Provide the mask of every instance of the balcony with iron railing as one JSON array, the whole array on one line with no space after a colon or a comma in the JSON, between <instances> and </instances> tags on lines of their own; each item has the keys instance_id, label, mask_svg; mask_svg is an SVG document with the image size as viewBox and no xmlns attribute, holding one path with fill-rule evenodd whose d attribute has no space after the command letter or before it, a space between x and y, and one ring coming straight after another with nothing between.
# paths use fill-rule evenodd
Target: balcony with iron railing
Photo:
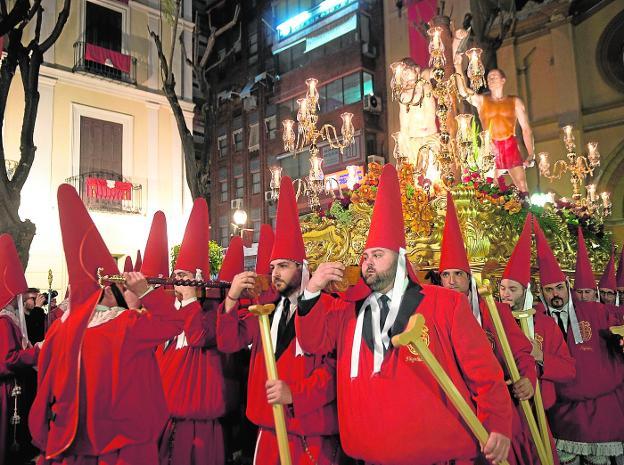
<instances>
[{"instance_id":1,"label":"balcony with iron railing","mask_svg":"<svg viewBox=\"0 0 624 465\"><path fill-rule=\"evenodd\" d=\"M143 185L123 177L117 173L106 171L95 171L71 177L65 181L75 187L87 209L95 211L102 211L112 213L139 214L143 214Z\"/></svg>"},{"instance_id":2,"label":"balcony with iron railing","mask_svg":"<svg viewBox=\"0 0 624 465\"><path fill-rule=\"evenodd\" d=\"M133 85L137 84L136 74L137 64L137 59L133 56L116 51L80 40L74 43L74 65L72 71L86 73L96 75L109 80L121 82Z\"/></svg>"}]
</instances>

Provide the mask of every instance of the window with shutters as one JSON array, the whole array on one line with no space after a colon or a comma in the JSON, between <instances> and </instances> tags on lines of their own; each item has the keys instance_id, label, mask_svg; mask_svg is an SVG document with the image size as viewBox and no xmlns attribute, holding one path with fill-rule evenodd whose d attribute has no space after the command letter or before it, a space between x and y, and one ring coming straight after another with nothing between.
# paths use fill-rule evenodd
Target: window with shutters
<instances>
[{"instance_id":1,"label":"window with shutters","mask_svg":"<svg viewBox=\"0 0 624 465\"><path fill-rule=\"evenodd\" d=\"M228 150L228 140L227 135L223 135L218 137L217 142L217 146L219 158L223 158L223 157L227 156Z\"/></svg>"},{"instance_id":2,"label":"window with shutters","mask_svg":"<svg viewBox=\"0 0 624 465\"><path fill-rule=\"evenodd\" d=\"M132 181L134 163L132 149L133 118L131 116L72 103L72 176L67 182L73 183L89 209L106 211L111 210L132 213L141 213L143 208L142 185Z\"/></svg>"},{"instance_id":3,"label":"window with shutters","mask_svg":"<svg viewBox=\"0 0 624 465\"><path fill-rule=\"evenodd\" d=\"M259 150L260 145L259 144L259 123L256 123L249 125L249 143L248 147L249 151L255 151Z\"/></svg>"},{"instance_id":4,"label":"window with shutters","mask_svg":"<svg viewBox=\"0 0 624 465\"><path fill-rule=\"evenodd\" d=\"M249 168L251 175L251 180L252 194L257 194L261 192L261 181L260 164L260 160L258 156L255 156L250 159L250 163Z\"/></svg>"},{"instance_id":5,"label":"window with shutters","mask_svg":"<svg viewBox=\"0 0 624 465\"><path fill-rule=\"evenodd\" d=\"M233 131L232 136L234 148L235 153L243 150L243 128Z\"/></svg>"},{"instance_id":6,"label":"window with shutters","mask_svg":"<svg viewBox=\"0 0 624 465\"><path fill-rule=\"evenodd\" d=\"M80 156L79 175L86 175L92 174L95 178L106 174L106 179L121 181L123 176L122 161L123 125L118 123L84 116L80 116Z\"/></svg>"}]
</instances>

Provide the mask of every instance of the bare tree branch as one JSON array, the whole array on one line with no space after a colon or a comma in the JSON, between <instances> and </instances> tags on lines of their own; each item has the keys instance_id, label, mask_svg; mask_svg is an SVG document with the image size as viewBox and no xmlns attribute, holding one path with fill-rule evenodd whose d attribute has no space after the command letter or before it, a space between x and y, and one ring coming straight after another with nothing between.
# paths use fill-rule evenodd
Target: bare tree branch
<instances>
[{"instance_id":1,"label":"bare tree branch","mask_svg":"<svg viewBox=\"0 0 624 465\"><path fill-rule=\"evenodd\" d=\"M171 39L171 47L170 52L169 59L168 63L170 64L168 73L166 77L167 83L172 79L173 67L173 61L175 46L175 38L177 35L177 30L180 16L181 12L182 0L176 0L176 11L173 29Z\"/></svg>"},{"instance_id":2,"label":"bare tree branch","mask_svg":"<svg viewBox=\"0 0 624 465\"><path fill-rule=\"evenodd\" d=\"M71 0L64 0L63 8L59 14L54 28L49 37L39 46L39 50L44 53L54 44L60 35L69 16L70 8L71 4Z\"/></svg>"},{"instance_id":3,"label":"bare tree branch","mask_svg":"<svg viewBox=\"0 0 624 465\"><path fill-rule=\"evenodd\" d=\"M0 22L0 36L5 35L14 28L26 18L28 14L29 2L28 0L17 0L10 12L7 11L6 0L2 0L0 3L0 12L2 15Z\"/></svg>"},{"instance_id":4,"label":"bare tree branch","mask_svg":"<svg viewBox=\"0 0 624 465\"><path fill-rule=\"evenodd\" d=\"M31 51L35 49L38 46L41 32L42 21L42 17L44 9L41 7L36 10L37 16L33 39L26 48Z\"/></svg>"},{"instance_id":5,"label":"bare tree branch","mask_svg":"<svg viewBox=\"0 0 624 465\"><path fill-rule=\"evenodd\" d=\"M154 41L159 58L160 65L161 71L161 75L163 82L163 87L166 83L166 79L168 75L169 71L169 67L164 54L161 41L159 35L152 31L151 31L148 26L148 30L150 35Z\"/></svg>"},{"instance_id":6,"label":"bare tree branch","mask_svg":"<svg viewBox=\"0 0 624 465\"><path fill-rule=\"evenodd\" d=\"M186 48L184 41L184 32L181 32L179 37L179 41L181 46L181 51L182 57L186 64L192 67L194 67L194 63L188 56Z\"/></svg>"},{"instance_id":7,"label":"bare tree branch","mask_svg":"<svg viewBox=\"0 0 624 465\"><path fill-rule=\"evenodd\" d=\"M211 15L212 14L208 13L208 17L210 30L210 35L207 43L206 48L202 57L199 64L200 68L204 68L215 44L217 38L224 33L236 25L240 11L240 4L237 4L235 10L232 20L227 23L219 29L213 28L211 20Z\"/></svg>"},{"instance_id":8,"label":"bare tree branch","mask_svg":"<svg viewBox=\"0 0 624 465\"><path fill-rule=\"evenodd\" d=\"M239 44L242 39L242 26L241 28L239 24L239 36L237 40L235 41L235 45L230 48L223 56L219 58L219 60L212 64L208 67L205 68L205 72L210 71L221 63L229 56L236 51L236 45L238 42Z\"/></svg>"}]
</instances>

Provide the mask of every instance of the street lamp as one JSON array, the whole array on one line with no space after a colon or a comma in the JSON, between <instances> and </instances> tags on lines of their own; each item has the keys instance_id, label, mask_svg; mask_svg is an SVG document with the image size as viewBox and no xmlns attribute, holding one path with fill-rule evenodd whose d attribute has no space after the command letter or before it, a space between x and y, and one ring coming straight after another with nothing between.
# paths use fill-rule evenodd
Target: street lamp
<instances>
[{"instance_id":1,"label":"street lamp","mask_svg":"<svg viewBox=\"0 0 624 465\"><path fill-rule=\"evenodd\" d=\"M246 211L239 207L235 210L233 214L233 218L234 226L239 229L242 229L243 227L247 222L247 215Z\"/></svg>"}]
</instances>

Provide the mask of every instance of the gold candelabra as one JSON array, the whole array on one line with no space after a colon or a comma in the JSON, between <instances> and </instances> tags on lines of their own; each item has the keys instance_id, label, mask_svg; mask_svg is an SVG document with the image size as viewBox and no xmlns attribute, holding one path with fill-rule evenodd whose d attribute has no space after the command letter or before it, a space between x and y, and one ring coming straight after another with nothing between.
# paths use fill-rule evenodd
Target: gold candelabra
<instances>
[{"instance_id":1,"label":"gold candelabra","mask_svg":"<svg viewBox=\"0 0 624 465\"><path fill-rule=\"evenodd\" d=\"M454 73L446 79L444 67L446 63L445 48L442 39L443 27L436 26L428 29L431 75L433 80L426 79L419 67L404 60L391 64L391 92L393 101L397 101L409 111L411 106L421 106L425 98L433 96L436 103L436 116L439 124L438 147L427 146L427 153L433 152L443 180L448 186L454 182L457 165L474 169L478 164L491 167L493 156L490 146L491 140L488 133L481 136L482 144L476 152L486 158L472 162L473 157L468 156L475 150L471 129L472 116L467 120L468 115L458 115L458 123L464 122L463 132L453 138L448 124L454 101L459 97L467 98L467 95L460 95L458 82L462 83L462 88L469 92L463 82L463 78L459 73ZM468 76L472 90L476 91L484 85L484 70L481 60L482 49L472 48L465 53L469 60ZM399 163L407 159L407 155L400 148L395 148L394 156ZM399 135L393 135L398 144Z\"/></svg>"},{"instance_id":2,"label":"gold candelabra","mask_svg":"<svg viewBox=\"0 0 624 465\"><path fill-rule=\"evenodd\" d=\"M297 122L289 119L283 121L283 133L284 151L292 152L294 157L308 147L310 155L310 166L309 177L302 179L297 179L293 182L297 185L297 199L301 195L307 196L311 210L316 210L320 208L320 196L324 191L336 198L335 190L338 189L340 199L342 195L339 182L332 178L325 178L322 167L323 158L319 156L318 141L327 141L331 148L338 149L342 154L345 148L353 144L355 131L352 120L354 115L348 111L341 114L342 124L339 137L336 128L330 124L325 124L318 128L319 95L317 85L319 80L312 78L306 79L307 91L306 96L297 100L298 107ZM271 199L278 198L282 167L271 167Z\"/></svg>"},{"instance_id":3,"label":"gold candelabra","mask_svg":"<svg viewBox=\"0 0 624 465\"><path fill-rule=\"evenodd\" d=\"M551 165L548 152L542 152L538 154L539 160L538 166L541 175L552 181L555 179L559 179L568 171L571 183L573 188L573 201L578 202L582 201L581 187L585 185L585 179L587 175L592 176L596 167L600 166L600 155L597 142L589 142L587 145L587 155L578 154L572 126L568 125L563 128L563 141L567 152L566 156L569 161L561 160L557 160L551 170Z\"/></svg>"}]
</instances>

